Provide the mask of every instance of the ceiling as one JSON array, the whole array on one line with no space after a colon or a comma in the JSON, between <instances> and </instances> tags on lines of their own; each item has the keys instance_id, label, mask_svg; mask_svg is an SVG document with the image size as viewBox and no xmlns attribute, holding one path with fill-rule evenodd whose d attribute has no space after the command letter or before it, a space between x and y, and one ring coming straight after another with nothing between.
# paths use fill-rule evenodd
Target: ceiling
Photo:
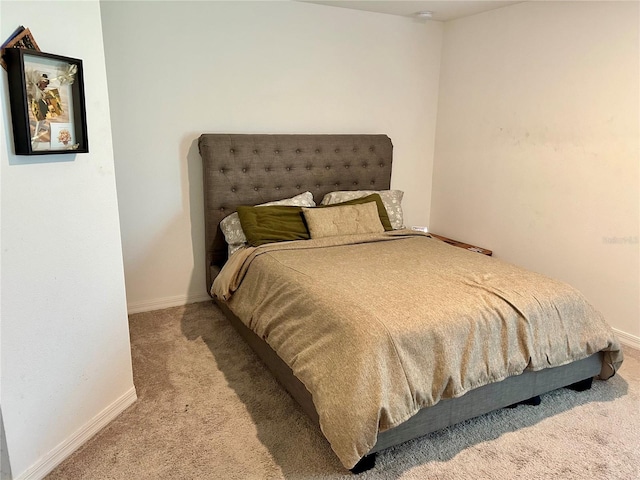
<instances>
[{"instance_id":1,"label":"ceiling","mask_svg":"<svg viewBox=\"0 0 640 480\"><path fill-rule=\"evenodd\" d=\"M480 0L475 1L443 0L439 1L405 0L341 0L327 1L301 0L307 3L319 4L338 7L410 17L414 17L417 12L424 11L429 11L433 12L432 20L443 21L452 20L517 3L521 1L502 1Z\"/></svg>"}]
</instances>

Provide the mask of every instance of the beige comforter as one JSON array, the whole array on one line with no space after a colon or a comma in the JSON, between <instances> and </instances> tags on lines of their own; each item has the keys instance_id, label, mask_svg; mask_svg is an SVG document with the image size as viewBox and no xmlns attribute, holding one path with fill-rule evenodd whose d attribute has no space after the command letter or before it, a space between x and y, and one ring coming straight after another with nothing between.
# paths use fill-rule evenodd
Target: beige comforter
<instances>
[{"instance_id":1,"label":"beige comforter","mask_svg":"<svg viewBox=\"0 0 640 480\"><path fill-rule=\"evenodd\" d=\"M612 375L623 360L617 339L599 313L576 290L566 284L483 255L456 248L421 234L398 231L385 233L272 244L256 248L248 248L234 254L215 281L212 290L250 328L269 343L311 392L320 420L321 429L344 466L350 469L375 445L378 433L402 423L423 407L430 406L445 398L457 397L474 388L521 373L526 369L536 370L563 365L604 350L603 379Z\"/></svg>"}]
</instances>

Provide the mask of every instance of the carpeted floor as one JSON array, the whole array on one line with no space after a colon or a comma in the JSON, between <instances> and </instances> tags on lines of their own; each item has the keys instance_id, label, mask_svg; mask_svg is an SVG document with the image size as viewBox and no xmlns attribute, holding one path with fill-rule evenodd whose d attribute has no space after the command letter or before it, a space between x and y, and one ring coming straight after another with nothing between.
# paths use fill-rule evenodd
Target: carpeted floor
<instances>
[{"instance_id":1,"label":"carpeted floor","mask_svg":"<svg viewBox=\"0 0 640 480\"><path fill-rule=\"evenodd\" d=\"M579 393L563 389L543 396L541 405L504 409L415 440L380 454L374 469L356 477L345 471L318 430L272 377L212 303L207 302L130 316L134 378L139 400L47 477L51 479L327 479L350 478L373 479L622 479L640 479L640 352L625 348L625 362L618 375L606 382L595 381L592 390Z\"/></svg>"}]
</instances>

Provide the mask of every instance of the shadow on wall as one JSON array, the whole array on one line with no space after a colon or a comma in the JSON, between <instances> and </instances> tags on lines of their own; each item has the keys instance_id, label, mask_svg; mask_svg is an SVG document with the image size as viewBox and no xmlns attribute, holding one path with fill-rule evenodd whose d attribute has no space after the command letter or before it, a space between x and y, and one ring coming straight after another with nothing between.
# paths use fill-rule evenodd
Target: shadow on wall
<instances>
[{"instance_id":1,"label":"shadow on wall","mask_svg":"<svg viewBox=\"0 0 640 480\"><path fill-rule=\"evenodd\" d=\"M347 474L317 427L278 383L212 301L186 306L181 321L182 334L191 342L201 338L212 354L217 366L250 415L260 441L268 450L286 478L316 478L323 475L337 476ZM595 402L611 401L626 394L629 386L623 378L617 376L606 382L596 382L591 390L578 393L563 388L542 396L542 404L536 407L522 406L512 409L502 409L430 434L380 453L374 472L385 473L385 478L397 478L414 467L432 462L441 462L453 459L462 451L487 441L496 439L509 432L532 426L544 420L580 405Z\"/></svg>"},{"instance_id":2,"label":"shadow on wall","mask_svg":"<svg viewBox=\"0 0 640 480\"><path fill-rule=\"evenodd\" d=\"M58 154L36 155L13 155L14 149L10 150L9 161L9 165L28 165L33 164L56 163L72 162L76 160L77 154Z\"/></svg>"},{"instance_id":3,"label":"shadow on wall","mask_svg":"<svg viewBox=\"0 0 640 480\"><path fill-rule=\"evenodd\" d=\"M160 231L148 236L148 243L144 246L144 250L134 258L128 258L128 253L123 247L123 252L125 256L125 282L127 289L128 313L137 313L141 311L147 311L166 307L171 301L175 304L184 303L184 296L166 296L166 292L175 292L176 277L169 274L165 271L151 279L149 273L165 267L158 265L158 259L166 258L170 261L176 261L176 251L175 244L183 233L187 226L183 215L174 215L164 226ZM201 290L205 290L203 280Z\"/></svg>"},{"instance_id":4,"label":"shadow on wall","mask_svg":"<svg viewBox=\"0 0 640 480\"><path fill-rule=\"evenodd\" d=\"M206 290L205 263L205 238L204 215L203 175L202 160L199 152L198 143L199 134L192 134L184 137L180 147L181 152L186 151L186 168L182 169L183 175L182 183L183 203L188 197L188 204L184 207L189 209L193 260L193 267L188 290L190 296L196 296L199 300L203 300L203 296L208 294Z\"/></svg>"},{"instance_id":5,"label":"shadow on wall","mask_svg":"<svg viewBox=\"0 0 640 480\"><path fill-rule=\"evenodd\" d=\"M181 203L179 211L169 221L168 216L163 229L154 235L148 234L149 245L144 247L144 251L125 261L128 289L135 287L136 291L127 291L128 299L134 299L129 305L130 314L155 309L159 303L165 308L169 303L175 305L203 301L209 298L206 288L205 267L204 210L202 164L198 149L196 134L184 136L175 158L179 162ZM148 280L149 272L157 272L156 277ZM158 259L167 259L164 265L158 265ZM191 247L191 260L188 252Z\"/></svg>"},{"instance_id":6,"label":"shadow on wall","mask_svg":"<svg viewBox=\"0 0 640 480\"><path fill-rule=\"evenodd\" d=\"M0 408L0 480L11 480L12 478L11 468L4 426L1 405Z\"/></svg>"}]
</instances>

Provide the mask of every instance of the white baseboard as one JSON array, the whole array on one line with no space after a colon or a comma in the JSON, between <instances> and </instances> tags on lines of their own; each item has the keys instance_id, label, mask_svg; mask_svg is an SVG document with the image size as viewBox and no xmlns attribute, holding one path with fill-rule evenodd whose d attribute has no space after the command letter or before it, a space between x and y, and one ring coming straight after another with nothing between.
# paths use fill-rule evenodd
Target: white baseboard
<instances>
[{"instance_id":1,"label":"white baseboard","mask_svg":"<svg viewBox=\"0 0 640 480\"><path fill-rule=\"evenodd\" d=\"M86 424L73 434L37 461L24 472L16 477L15 480L39 480L43 478L62 462L127 408L135 402L137 398L135 387L131 389L93 418Z\"/></svg>"},{"instance_id":2,"label":"white baseboard","mask_svg":"<svg viewBox=\"0 0 640 480\"><path fill-rule=\"evenodd\" d=\"M612 329L618 338L621 343L630 347L640 350L640 337L635 336L631 334L624 332L613 327Z\"/></svg>"},{"instance_id":3,"label":"white baseboard","mask_svg":"<svg viewBox=\"0 0 640 480\"><path fill-rule=\"evenodd\" d=\"M211 298L207 293L201 293L203 294L187 295L181 295L156 299L142 302L132 302L127 305L128 314L138 313L178 306L210 300Z\"/></svg>"}]
</instances>

